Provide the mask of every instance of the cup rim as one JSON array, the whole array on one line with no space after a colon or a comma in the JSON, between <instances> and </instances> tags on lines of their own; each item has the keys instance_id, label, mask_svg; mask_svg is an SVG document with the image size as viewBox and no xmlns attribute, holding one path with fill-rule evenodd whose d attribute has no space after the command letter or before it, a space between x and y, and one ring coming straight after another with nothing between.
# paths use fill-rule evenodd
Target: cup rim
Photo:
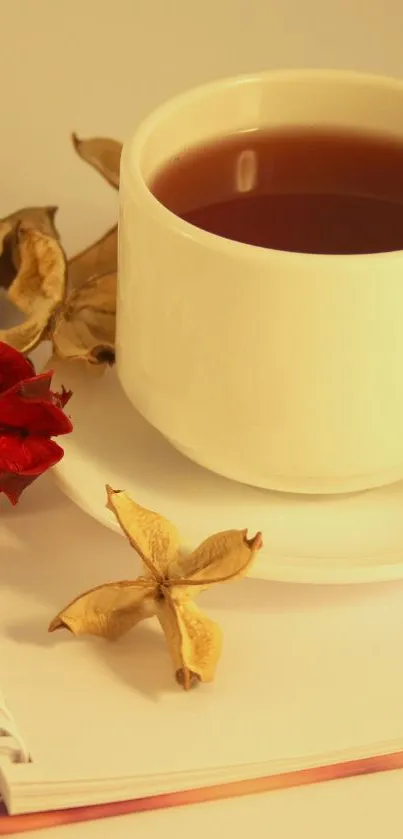
<instances>
[{"instance_id":1,"label":"cup rim","mask_svg":"<svg viewBox=\"0 0 403 839\"><path fill-rule=\"evenodd\" d=\"M236 241L202 229L181 218L165 206L154 196L145 180L139 163L142 150L154 129L173 109L178 111L191 102L203 98L210 93L234 86L263 81L323 81L370 85L379 88L399 90L403 94L403 79L392 76L351 70L316 68L283 68L222 77L187 89L171 97L155 108L144 118L123 145L120 168L120 180L125 182L125 188L134 187L147 203L152 214L157 221L164 222L175 232L198 241L202 245L239 259L243 257L273 261L274 257L282 261L309 260L328 262L332 260L355 262L359 260L385 260L403 256L403 249L382 252L349 254L326 254L279 250Z\"/></svg>"}]
</instances>

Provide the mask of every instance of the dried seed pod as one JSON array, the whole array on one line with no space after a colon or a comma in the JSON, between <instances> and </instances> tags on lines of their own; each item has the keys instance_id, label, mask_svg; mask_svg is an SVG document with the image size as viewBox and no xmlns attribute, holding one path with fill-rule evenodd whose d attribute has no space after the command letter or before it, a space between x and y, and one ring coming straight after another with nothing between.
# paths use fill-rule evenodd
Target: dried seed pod
<instances>
[{"instance_id":1,"label":"dried seed pod","mask_svg":"<svg viewBox=\"0 0 403 839\"><path fill-rule=\"evenodd\" d=\"M177 682L187 691L199 681L207 682L213 679L221 651L222 641L220 628L197 607L192 598L202 588L245 575L262 543L261 533L248 540L245 530L233 530L214 534L188 556L181 553L179 535L175 526L165 518L136 504L126 493L107 488L107 506L114 513L123 532L143 562L145 572L135 580L107 583L84 593L62 610L50 624L49 631L65 627L76 635L90 634L112 639L118 638L144 619L155 616L159 621L169 649Z\"/></svg>"},{"instance_id":2,"label":"dried seed pod","mask_svg":"<svg viewBox=\"0 0 403 839\"><path fill-rule=\"evenodd\" d=\"M32 350L41 340L48 339L52 341L54 356L66 359L84 359L99 369L114 362L117 254L118 231L116 226L107 231L98 241L72 257L68 264L68 297L66 283L66 260L58 241L59 235L54 223L56 207L28 207L14 213L0 221L0 287L7 289L7 296L27 317L23 323L8 330L0 330L0 339L24 352ZM73 144L80 157L101 173L108 182L118 188L121 144L113 139L103 138L80 139L73 133Z\"/></svg>"}]
</instances>

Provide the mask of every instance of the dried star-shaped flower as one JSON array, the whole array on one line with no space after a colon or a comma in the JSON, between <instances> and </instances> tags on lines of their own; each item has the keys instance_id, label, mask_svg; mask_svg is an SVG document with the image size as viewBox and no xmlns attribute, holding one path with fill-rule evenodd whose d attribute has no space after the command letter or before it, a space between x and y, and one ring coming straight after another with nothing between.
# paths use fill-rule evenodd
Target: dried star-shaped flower
<instances>
[{"instance_id":1,"label":"dried star-shaped flower","mask_svg":"<svg viewBox=\"0 0 403 839\"><path fill-rule=\"evenodd\" d=\"M102 585L83 594L66 607L50 624L49 632L64 626L76 635L89 634L116 639L146 618L156 616L164 633L174 666L177 680L185 689L189 689L196 681L212 681L221 650L221 631L218 625L205 616L192 600L195 595L211 585L235 579L246 574L256 553L263 546L260 532L248 540L246 530L230 530L215 534L207 539L192 553L186 554L180 550L180 539L176 527L165 518L140 506L131 500L127 494L107 487L108 506L112 510L131 545L143 560L144 574L133 581L123 581Z\"/></svg>"}]
</instances>

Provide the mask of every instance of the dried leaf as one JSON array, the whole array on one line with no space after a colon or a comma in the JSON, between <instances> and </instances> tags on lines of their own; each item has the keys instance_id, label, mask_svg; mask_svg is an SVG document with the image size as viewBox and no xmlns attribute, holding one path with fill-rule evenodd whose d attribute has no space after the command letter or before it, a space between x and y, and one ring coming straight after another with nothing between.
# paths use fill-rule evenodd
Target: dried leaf
<instances>
[{"instance_id":1,"label":"dried leaf","mask_svg":"<svg viewBox=\"0 0 403 839\"><path fill-rule=\"evenodd\" d=\"M53 236L31 228L29 222L26 228L25 223L18 228L17 237L21 262L19 270L8 290L8 298L29 317L21 324L6 330L0 330L0 339L22 352L27 352L34 348L46 334L50 318L63 299L66 285L66 264L65 257L60 245Z\"/></svg>"},{"instance_id":2,"label":"dried leaf","mask_svg":"<svg viewBox=\"0 0 403 839\"><path fill-rule=\"evenodd\" d=\"M64 304L59 310L51 325L51 337L54 355L60 359L84 360L93 364L110 364L114 362L115 354L116 296L117 276L113 273L93 278L71 293Z\"/></svg>"},{"instance_id":3,"label":"dried leaf","mask_svg":"<svg viewBox=\"0 0 403 839\"><path fill-rule=\"evenodd\" d=\"M222 634L219 626L204 615L194 602L187 598L179 599L168 595L159 605L157 616L163 629L174 666L177 679L185 689L189 689L195 681L194 677L203 682L213 681L217 664L220 657L222 645Z\"/></svg>"},{"instance_id":4,"label":"dried leaf","mask_svg":"<svg viewBox=\"0 0 403 839\"><path fill-rule=\"evenodd\" d=\"M83 594L67 606L51 623L49 631L64 627L68 628L73 634L78 635L87 633L100 636L114 640L127 632L141 621L155 614L154 596L155 586L149 581L139 581L124 581L102 585Z\"/></svg>"},{"instance_id":5,"label":"dried leaf","mask_svg":"<svg viewBox=\"0 0 403 839\"><path fill-rule=\"evenodd\" d=\"M113 512L130 543L140 555L146 567L146 576L139 577L132 585L147 593L143 601L139 594L133 597L129 582L109 584L87 593L68 606L50 625L50 632L64 625L77 634L86 633L116 637L129 629L145 617L156 615L163 630L174 666L177 680L187 690L200 680L204 682L213 680L221 651L222 641L220 628L200 611L191 598L202 588L213 583L235 578L247 572L253 555L263 546L260 532L252 539L247 539L246 531L226 531L210 537L189 557L182 557L179 548L179 536L176 528L167 519L133 502L125 492L113 490L107 486L107 505ZM186 571L190 578L179 576L181 569Z\"/></svg>"},{"instance_id":6,"label":"dried leaf","mask_svg":"<svg viewBox=\"0 0 403 839\"><path fill-rule=\"evenodd\" d=\"M70 292L80 287L87 281L93 277L117 272L117 261L118 229L116 225L105 233L101 238L89 247L73 256L68 263L68 286Z\"/></svg>"},{"instance_id":7,"label":"dried leaf","mask_svg":"<svg viewBox=\"0 0 403 839\"><path fill-rule=\"evenodd\" d=\"M73 132L72 137L73 145L81 158L92 166L115 188L119 188L120 160L122 148L122 144L113 139L107 138L95 138L81 139Z\"/></svg>"},{"instance_id":8,"label":"dried leaf","mask_svg":"<svg viewBox=\"0 0 403 839\"><path fill-rule=\"evenodd\" d=\"M18 238L18 229L21 224L26 228L35 229L58 240L59 234L54 223L57 207L50 206L46 207L28 207L17 211L0 221L0 287L8 288L15 277L20 265L20 258Z\"/></svg>"},{"instance_id":9,"label":"dried leaf","mask_svg":"<svg viewBox=\"0 0 403 839\"><path fill-rule=\"evenodd\" d=\"M179 535L175 526L165 518L136 504L124 491L116 491L107 486L107 505L114 513L122 530L129 540L132 546L147 565L148 569L153 571L157 580L166 577L171 565L176 560L179 549Z\"/></svg>"}]
</instances>

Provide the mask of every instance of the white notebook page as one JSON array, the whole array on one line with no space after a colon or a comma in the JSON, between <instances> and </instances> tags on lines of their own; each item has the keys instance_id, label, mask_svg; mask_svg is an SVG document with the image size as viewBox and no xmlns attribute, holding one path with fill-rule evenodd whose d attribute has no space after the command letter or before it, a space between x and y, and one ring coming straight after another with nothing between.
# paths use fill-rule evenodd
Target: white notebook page
<instances>
[{"instance_id":1,"label":"white notebook page","mask_svg":"<svg viewBox=\"0 0 403 839\"><path fill-rule=\"evenodd\" d=\"M9 551L1 551L0 629L1 687L32 755L31 766L14 765L13 774L44 781L93 780L96 801L96 784L109 779L219 768L226 765L267 762L315 755L399 739L403 742L403 583L358 587L315 587L291 586L251 580L218 586L199 597L199 604L223 627L224 647L215 682L185 694L176 684L162 634L152 621L142 624L117 643L88 638L77 639L65 630L48 635L47 624L64 604L90 586L136 574L134 555L123 539L98 527L68 505L56 506L49 517L41 516L44 525L39 536L35 512L7 519ZM75 536L72 550L67 540L70 531Z\"/></svg>"}]
</instances>

